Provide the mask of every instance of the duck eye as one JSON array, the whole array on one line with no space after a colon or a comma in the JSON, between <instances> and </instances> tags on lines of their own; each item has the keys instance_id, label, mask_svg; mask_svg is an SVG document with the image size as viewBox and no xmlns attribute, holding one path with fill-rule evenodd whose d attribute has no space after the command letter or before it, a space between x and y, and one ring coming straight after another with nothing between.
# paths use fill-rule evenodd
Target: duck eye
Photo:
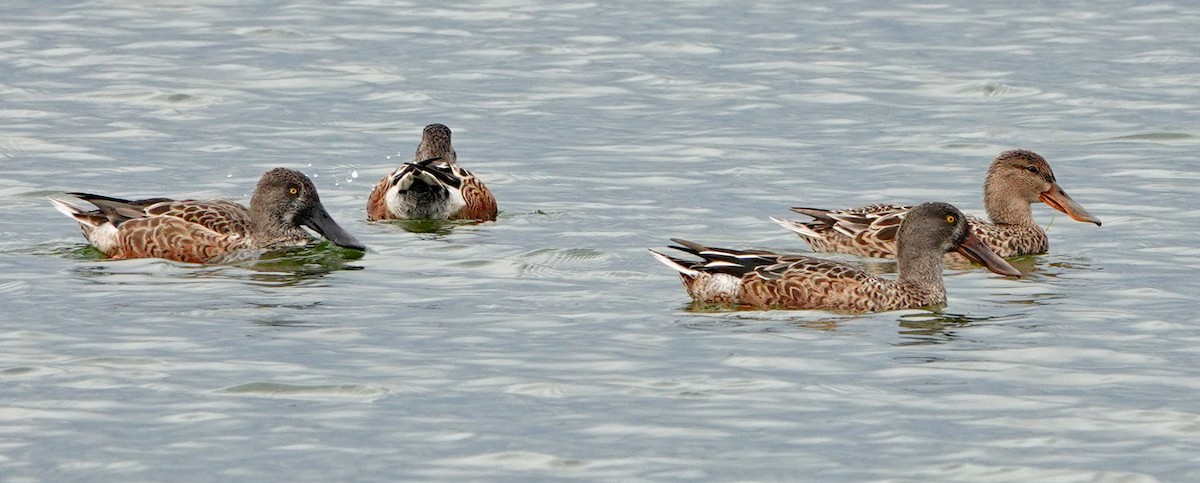
<instances>
[{"instance_id":1,"label":"duck eye","mask_svg":"<svg viewBox=\"0 0 1200 483\"><path fill-rule=\"evenodd\" d=\"M289 188L289 192L291 195L295 195L298 194L298 188L294 187Z\"/></svg>"},{"instance_id":2,"label":"duck eye","mask_svg":"<svg viewBox=\"0 0 1200 483\"><path fill-rule=\"evenodd\" d=\"M1038 174L1039 170L1036 166L1031 165L1025 168L1028 172L1029 172L1033 174Z\"/></svg>"},{"instance_id":3,"label":"duck eye","mask_svg":"<svg viewBox=\"0 0 1200 483\"><path fill-rule=\"evenodd\" d=\"M956 222L956 217L953 215L947 215L945 219L948 224L952 224Z\"/></svg>"}]
</instances>

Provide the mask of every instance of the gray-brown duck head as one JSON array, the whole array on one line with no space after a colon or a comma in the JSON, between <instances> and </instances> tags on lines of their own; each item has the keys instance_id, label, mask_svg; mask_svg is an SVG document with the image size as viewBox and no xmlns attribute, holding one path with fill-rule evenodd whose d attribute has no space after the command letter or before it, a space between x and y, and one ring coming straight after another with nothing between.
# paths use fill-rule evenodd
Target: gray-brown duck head
<instances>
[{"instance_id":1,"label":"gray-brown duck head","mask_svg":"<svg viewBox=\"0 0 1200 483\"><path fill-rule=\"evenodd\" d=\"M265 173L260 180L250 201L250 216L255 225L254 233L270 239L296 239L309 236L300 226L308 227L338 246L356 250L365 250L366 246L338 225L331 217L321 202L315 186L308 177L297 171L284 168L276 168Z\"/></svg>"},{"instance_id":2,"label":"gray-brown duck head","mask_svg":"<svg viewBox=\"0 0 1200 483\"><path fill-rule=\"evenodd\" d=\"M975 236L962 213L951 204L939 202L927 202L913 208L906 216L899 229L897 236L897 259L900 278L919 278L932 281L936 279L940 284L943 253L956 251L975 262L983 265L994 273L1010 276L1022 276L1021 272L993 252Z\"/></svg>"},{"instance_id":3,"label":"gray-brown duck head","mask_svg":"<svg viewBox=\"0 0 1200 483\"><path fill-rule=\"evenodd\" d=\"M436 123L427 125L423 130L421 141L415 153L413 160L416 162L433 158L440 158L441 162L452 165L456 164L456 153L452 145L451 138L451 131L446 125Z\"/></svg>"}]
</instances>

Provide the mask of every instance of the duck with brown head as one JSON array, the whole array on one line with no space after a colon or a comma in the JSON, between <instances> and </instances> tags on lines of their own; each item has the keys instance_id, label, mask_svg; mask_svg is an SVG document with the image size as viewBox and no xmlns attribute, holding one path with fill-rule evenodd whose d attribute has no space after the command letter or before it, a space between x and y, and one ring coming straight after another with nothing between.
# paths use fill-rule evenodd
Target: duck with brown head
<instances>
[{"instance_id":1,"label":"duck with brown head","mask_svg":"<svg viewBox=\"0 0 1200 483\"><path fill-rule=\"evenodd\" d=\"M686 290L696 302L756 309L819 309L854 312L874 312L932 306L945 303L946 297L942 276L944 253L957 252L999 274L1009 276L1021 276L1020 272L990 250L972 233L963 214L950 204L931 202L914 207L898 229L898 277L893 280L881 278L844 263L804 256L782 255L764 251L742 251L709 247L682 240L672 239L682 246L671 247L699 257L701 261L687 261L651 251L661 262L679 272Z\"/></svg>"},{"instance_id":2,"label":"duck with brown head","mask_svg":"<svg viewBox=\"0 0 1200 483\"><path fill-rule=\"evenodd\" d=\"M207 263L224 259L241 250L268 250L304 245L314 242L313 238L303 227L310 228L336 245L355 250L365 250L365 246L333 220L323 205L311 180L300 172L284 168L277 168L263 174L252 196L249 208L228 200L177 200L158 198L133 201L81 192L66 193L67 197L50 199L57 209L78 222L88 242L112 258L162 258L185 262ZM75 199L89 203L98 209L90 209L75 203Z\"/></svg>"},{"instance_id":3,"label":"duck with brown head","mask_svg":"<svg viewBox=\"0 0 1200 483\"><path fill-rule=\"evenodd\" d=\"M1049 165L1042 156L1027 150L1012 150L1001 153L990 165L984 186L984 204L990 221L968 215L968 221L976 236L994 252L1003 257L1009 257L1047 253L1049 245L1047 234L1034 220L1031 205L1040 201L1078 221L1101 225L1101 221L1089 213L1060 187ZM774 219L782 226L798 234L817 252L839 252L879 258L895 258L897 229L913 207L891 204L875 204L852 209L832 210L796 207L791 210L813 217L814 221L804 222ZM968 261L965 257L952 253L947 255L947 261L961 263Z\"/></svg>"}]
</instances>

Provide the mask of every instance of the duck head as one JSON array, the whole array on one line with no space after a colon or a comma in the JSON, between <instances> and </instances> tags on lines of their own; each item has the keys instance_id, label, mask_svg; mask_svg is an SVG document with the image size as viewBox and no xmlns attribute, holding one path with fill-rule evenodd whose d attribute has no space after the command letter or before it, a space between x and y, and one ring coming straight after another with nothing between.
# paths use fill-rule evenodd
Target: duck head
<instances>
[{"instance_id":1,"label":"duck head","mask_svg":"<svg viewBox=\"0 0 1200 483\"><path fill-rule=\"evenodd\" d=\"M898 234L898 261L905 264L907 258L915 258L925 254L934 255L939 261L944 253L956 251L971 260L984 266L994 273L1009 276L1022 276L1021 272L993 252L973 233L964 215L956 208L948 203L936 202L927 202L915 207L906 215Z\"/></svg>"},{"instance_id":2,"label":"duck head","mask_svg":"<svg viewBox=\"0 0 1200 483\"><path fill-rule=\"evenodd\" d=\"M1040 201L1078 221L1093 223L1100 227L1101 221L1090 213L1074 200L1060 187L1050 166L1042 156L1027 150L1012 150L1001 153L989 168L985 188L985 205L993 222L1016 224L1025 221L1032 222L1032 216L1029 208L1030 204Z\"/></svg>"},{"instance_id":3,"label":"duck head","mask_svg":"<svg viewBox=\"0 0 1200 483\"><path fill-rule=\"evenodd\" d=\"M273 234L292 234L298 231L302 231L301 226L311 229L338 246L356 250L365 250L365 245L347 232L333 220L321 202L315 186L308 177L297 171L284 168L277 168L265 173L260 180L251 199L250 206L251 217L262 231Z\"/></svg>"}]
</instances>

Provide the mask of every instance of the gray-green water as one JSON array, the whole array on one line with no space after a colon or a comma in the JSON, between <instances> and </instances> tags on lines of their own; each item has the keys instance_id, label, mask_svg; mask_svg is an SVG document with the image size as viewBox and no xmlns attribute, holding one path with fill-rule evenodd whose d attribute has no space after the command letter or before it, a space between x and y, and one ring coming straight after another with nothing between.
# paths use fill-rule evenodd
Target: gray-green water
<instances>
[{"instance_id":1,"label":"gray-green water","mask_svg":"<svg viewBox=\"0 0 1200 483\"><path fill-rule=\"evenodd\" d=\"M887 4L883 2L584 2L500 1L453 4L351 2L340 6L226 2L10 2L0 17L0 203L0 479L15 481L606 480L1190 481L1200 478L1200 322L1196 315L1200 164L1196 156L1200 57L1194 37L1200 9L1169 4L989 2ZM980 270L946 271L949 303L940 315L916 310L858 317L814 312L694 313L675 276L646 252L675 236L721 245L801 252L807 247L768 220L795 205L845 207L872 202L942 200L979 214L983 169L996 153L1018 146L1047 156L1066 191L1106 223L1097 229L1038 205L1035 217L1050 229L1051 253L1017 262L1030 275L1016 282ZM318 254L256 269L180 265L159 260L103 261L88 254L76 227L44 200L58 190L88 190L121 196L247 197L262 172L277 165L300 169L314 179L331 214L374 250L356 261ZM460 161L491 185L503 209L498 223L433 227L429 234L363 221L369 187L414 150L422 126L434 121L451 126Z\"/></svg>"}]
</instances>

